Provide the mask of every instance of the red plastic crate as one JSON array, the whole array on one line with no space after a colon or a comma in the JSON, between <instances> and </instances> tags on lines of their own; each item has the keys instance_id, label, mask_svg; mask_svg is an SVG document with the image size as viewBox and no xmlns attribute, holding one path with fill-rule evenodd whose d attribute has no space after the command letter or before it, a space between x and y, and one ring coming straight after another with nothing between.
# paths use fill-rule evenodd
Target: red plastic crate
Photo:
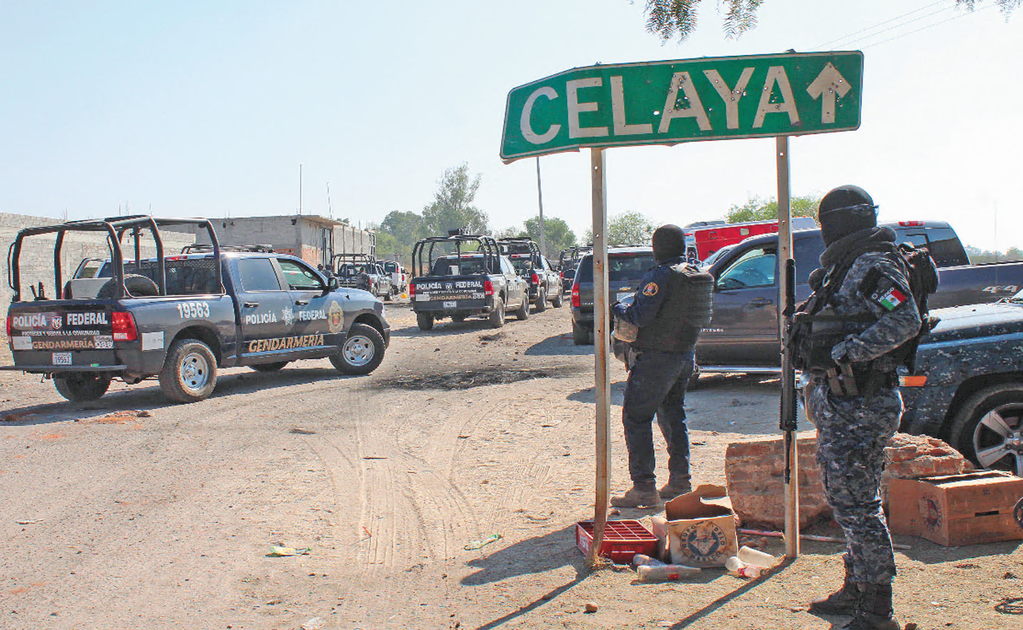
<instances>
[{"instance_id":1,"label":"red plastic crate","mask_svg":"<svg viewBox=\"0 0 1023 630\"><path fill-rule=\"evenodd\" d=\"M636 520L616 520L606 522L603 540L598 556L610 558L614 563L625 564L631 563L634 554L643 554L656 557L658 550L658 539L642 524ZM576 523L576 538L577 546L584 555L588 555L593 543L594 533L594 521L581 521Z\"/></svg>"}]
</instances>

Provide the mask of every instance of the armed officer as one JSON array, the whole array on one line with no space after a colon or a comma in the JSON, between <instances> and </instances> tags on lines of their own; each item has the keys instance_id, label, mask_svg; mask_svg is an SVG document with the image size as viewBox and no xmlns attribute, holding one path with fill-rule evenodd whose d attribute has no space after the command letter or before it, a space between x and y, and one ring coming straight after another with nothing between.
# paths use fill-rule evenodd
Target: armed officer
<instances>
[{"instance_id":1,"label":"armed officer","mask_svg":"<svg viewBox=\"0 0 1023 630\"><path fill-rule=\"evenodd\" d=\"M611 498L611 504L618 507L657 507L662 501L690 491L690 448L684 406L685 391L694 369L694 348L701 330L710 321L712 277L686 262L683 230L676 225L666 225L657 229L652 236L653 253L657 264L642 279L631 305L615 304L613 314L620 320L639 327L636 340L631 343L632 357L623 406L623 426L629 458L629 472L634 486L625 494ZM669 481L658 491L656 484L652 421L655 414L667 445Z\"/></svg>"},{"instance_id":2,"label":"armed officer","mask_svg":"<svg viewBox=\"0 0 1023 630\"><path fill-rule=\"evenodd\" d=\"M826 193L819 205L818 217L826 249L820 257L821 268L809 276L814 293L800 308L813 323L811 328L795 326L806 334L794 336L798 365L812 377L804 390L807 413L817 430L819 461L826 497L846 537L845 583L837 592L811 603L812 613L854 615L846 630L897 630L900 626L893 616L892 584L896 571L893 550L879 492L885 446L899 426L903 405L895 369L902 360L898 352L921 331L921 317L910 290L909 269L895 246L895 231L877 227L877 207L868 193L858 186L843 186Z\"/></svg>"}]
</instances>

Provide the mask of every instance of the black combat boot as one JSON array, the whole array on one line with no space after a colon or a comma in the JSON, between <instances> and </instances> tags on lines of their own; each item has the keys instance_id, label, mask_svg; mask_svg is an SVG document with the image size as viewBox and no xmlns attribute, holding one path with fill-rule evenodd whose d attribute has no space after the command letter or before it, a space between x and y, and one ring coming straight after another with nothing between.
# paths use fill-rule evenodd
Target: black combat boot
<instances>
[{"instance_id":1,"label":"black combat boot","mask_svg":"<svg viewBox=\"0 0 1023 630\"><path fill-rule=\"evenodd\" d=\"M809 610L813 613L831 615L854 615L859 592L852 578L852 568L849 559L843 555L845 570L845 578L843 586L838 590L824 598L814 600L810 603Z\"/></svg>"},{"instance_id":2,"label":"black combat boot","mask_svg":"<svg viewBox=\"0 0 1023 630\"><path fill-rule=\"evenodd\" d=\"M842 630L900 630L901 626L893 615L893 593L891 584L884 585L864 583L856 583L859 595L853 619L851 623L845 626Z\"/></svg>"}]
</instances>

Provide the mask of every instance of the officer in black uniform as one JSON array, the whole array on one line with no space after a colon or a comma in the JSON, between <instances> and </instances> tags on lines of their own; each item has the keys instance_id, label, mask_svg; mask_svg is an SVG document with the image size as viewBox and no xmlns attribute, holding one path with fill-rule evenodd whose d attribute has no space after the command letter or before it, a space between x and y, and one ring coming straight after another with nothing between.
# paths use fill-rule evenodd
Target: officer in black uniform
<instances>
[{"instance_id":1,"label":"officer in black uniform","mask_svg":"<svg viewBox=\"0 0 1023 630\"><path fill-rule=\"evenodd\" d=\"M922 321L910 287L908 267L896 248L894 231L876 226L876 206L866 191L856 186L843 186L826 193L819 205L818 216L826 248L820 259L821 267L809 277L814 293L801 307L813 325L794 337L802 369L811 377L805 391L806 410L817 431L817 458L827 499L848 543L844 559L846 575L842 588L825 598L813 601L810 608L813 613L854 615L846 630L899 630L892 608L892 583L896 570L892 545L879 494L885 446L898 427L903 408L896 372L902 348L920 332Z\"/></svg>"},{"instance_id":2,"label":"officer in black uniform","mask_svg":"<svg viewBox=\"0 0 1023 630\"><path fill-rule=\"evenodd\" d=\"M694 348L701 330L710 320L712 278L686 262L683 230L674 224L657 228L652 237L653 252L657 265L644 276L631 305L615 304L613 314L621 320L639 327L636 339L631 345L634 358L626 386L623 409L623 425L629 457L629 469L633 487L623 495L611 498L611 504L617 507L657 507L662 501L690 491L690 451L684 404L685 390L695 367ZM669 481L658 491L656 485L652 422L655 413L668 449Z\"/></svg>"}]
</instances>

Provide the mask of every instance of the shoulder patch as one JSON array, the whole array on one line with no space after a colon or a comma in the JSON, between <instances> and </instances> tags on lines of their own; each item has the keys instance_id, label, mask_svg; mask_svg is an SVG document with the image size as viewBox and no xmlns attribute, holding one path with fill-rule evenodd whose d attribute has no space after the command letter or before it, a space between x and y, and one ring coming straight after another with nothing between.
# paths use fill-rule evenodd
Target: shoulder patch
<instances>
[{"instance_id":1,"label":"shoulder patch","mask_svg":"<svg viewBox=\"0 0 1023 630\"><path fill-rule=\"evenodd\" d=\"M885 289L880 289L871 295L871 298L878 304L890 312L910 298L896 286L891 286Z\"/></svg>"},{"instance_id":2,"label":"shoulder patch","mask_svg":"<svg viewBox=\"0 0 1023 630\"><path fill-rule=\"evenodd\" d=\"M654 282L648 282L644 287L642 291L643 295L649 297L653 297L658 293L659 289L658 285Z\"/></svg>"}]
</instances>

